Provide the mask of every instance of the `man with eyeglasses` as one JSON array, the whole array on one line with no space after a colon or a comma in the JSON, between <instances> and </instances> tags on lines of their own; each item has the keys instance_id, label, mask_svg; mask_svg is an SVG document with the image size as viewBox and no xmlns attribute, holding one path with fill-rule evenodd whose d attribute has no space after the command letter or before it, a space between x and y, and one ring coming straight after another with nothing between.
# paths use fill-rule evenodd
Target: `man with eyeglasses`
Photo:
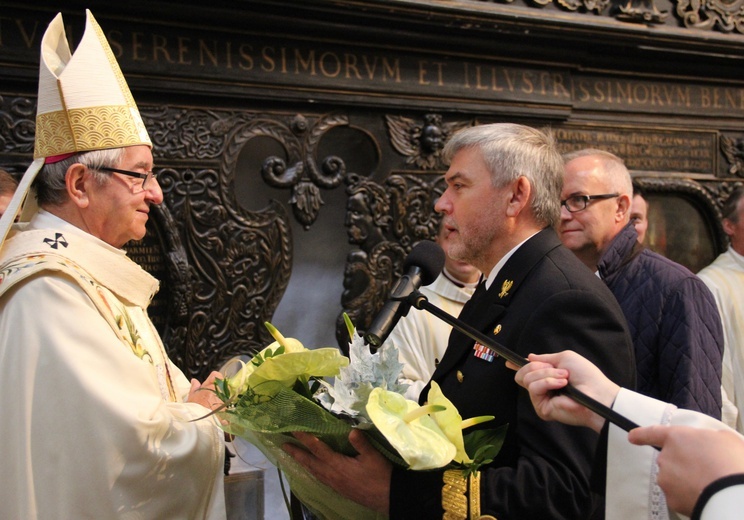
<instances>
[{"instance_id":1,"label":"man with eyeglasses","mask_svg":"<svg viewBox=\"0 0 744 520\"><path fill-rule=\"evenodd\" d=\"M224 519L224 434L213 416L203 420L221 403L214 392L215 371L202 383L188 379L171 361L146 311L159 283L126 255L121 246L144 237L151 209L163 202L163 193L153 173L152 144L128 88L100 27L88 10L85 33L74 55L70 55L61 14L53 20L43 37L34 157L0 221L0 379L4 388L0 395L0 459L6 476L0 489L0 518L32 520L39 518L83 519L144 518L154 519L177 518ZM20 223L12 225L20 211Z\"/></svg>"},{"instance_id":2,"label":"man with eyeglasses","mask_svg":"<svg viewBox=\"0 0 744 520\"><path fill-rule=\"evenodd\" d=\"M721 385L723 340L721 321L712 294L701 280L683 266L645 248L637 239L637 233L630 219L633 188L630 174L620 158L606 151L586 149L564 155L565 174L561 197L561 217L558 229L561 240L579 259L605 282L619 302L628 323L635 349L637 368L637 390L642 394L721 419Z\"/></svg>"}]
</instances>

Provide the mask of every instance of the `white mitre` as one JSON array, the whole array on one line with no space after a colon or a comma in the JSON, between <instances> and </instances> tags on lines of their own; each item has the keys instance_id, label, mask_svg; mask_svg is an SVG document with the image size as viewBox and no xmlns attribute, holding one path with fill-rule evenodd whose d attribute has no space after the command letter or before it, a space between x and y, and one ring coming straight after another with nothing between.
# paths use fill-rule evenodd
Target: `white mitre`
<instances>
[{"instance_id":1,"label":"white mitre","mask_svg":"<svg viewBox=\"0 0 744 520\"><path fill-rule=\"evenodd\" d=\"M7 209L0 219L0 246L18 214L22 207L21 222L28 221L38 209L31 185L44 164L58 161L80 152L138 145L153 146L124 77L103 32L90 11L86 9L86 26L82 39L75 52L71 54L61 13L53 19L42 38L35 140L34 160L25 173Z\"/></svg>"}]
</instances>

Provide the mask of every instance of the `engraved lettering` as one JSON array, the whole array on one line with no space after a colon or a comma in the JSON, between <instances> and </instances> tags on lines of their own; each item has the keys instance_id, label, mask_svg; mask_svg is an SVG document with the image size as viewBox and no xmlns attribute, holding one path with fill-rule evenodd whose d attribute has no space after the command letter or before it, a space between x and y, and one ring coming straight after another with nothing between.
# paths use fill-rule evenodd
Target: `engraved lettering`
<instances>
[{"instance_id":1,"label":"engraved lettering","mask_svg":"<svg viewBox=\"0 0 744 520\"><path fill-rule=\"evenodd\" d=\"M497 71L498 70L494 67L493 66L491 75L492 77L491 86L491 90L496 92L500 92L503 91L503 87L499 86L499 81Z\"/></svg>"},{"instance_id":2,"label":"engraved lettering","mask_svg":"<svg viewBox=\"0 0 744 520\"><path fill-rule=\"evenodd\" d=\"M193 62L189 59L187 61L186 57L189 52L189 48L188 46L191 40L190 38L186 37L177 37L178 47L178 63L182 65L189 65Z\"/></svg>"},{"instance_id":3,"label":"engraved lettering","mask_svg":"<svg viewBox=\"0 0 744 520\"><path fill-rule=\"evenodd\" d=\"M504 69L505 79L506 77L508 89L511 92L513 92L516 79L516 76L517 72L515 71L511 71L508 69Z\"/></svg>"},{"instance_id":4,"label":"engraved lettering","mask_svg":"<svg viewBox=\"0 0 744 520\"><path fill-rule=\"evenodd\" d=\"M252 70L254 66L253 53L253 46L249 44L242 44L240 47L238 52L241 59L238 65L242 70L248 71Z\"/></svg>"},{"instance_id":5,"label":"engraved lettering","mask_svg":"<svg viewBox=\"0 0 744 520\"><path fill-rule=\"evenodd\" d=\"M132 40L132 61L146 61L146 57L139 54L143 49L143 44L141 40L144 35L138 32L133 32L131 42Z\"/></svg>"},{"instance_id":6,"label":"engraved lettering","mask_svg":"<svg viewBox=\"0 0 744 520\"><path fill-rule=\"evenodd\" d=\"M364 55L363 60L367 74L368 79L374 79L376 68L377 68L378 58L376 55L370 64L368 56Z\"/></svg>"},{"instance_id":7,"label":"engraved lettering","mask_svg":"<svg viewBox=\"0 0 744 520\"><path fill-rule=\"evenodd\" d=\"M30 33L27 30L23 20L19 19L16 19L16 25L27 48L31 48L34 44L35 39L39 24L38 21L32 23L32 27Z\"/></svg>"},{"instance_id":8,"label":"engraved lettering","mask_svg":"<svg viewBox=\"0 0 744 520\"><path fill-rule=\"evenodd\" d=\"M327 52L320 55L319 66L322 75L326 77L335 78L341 73L342 67L341 61L335 53Z\"/></svg>"},{"instance_id":9,"label":"engraved lettering","mask_svg":"<svg viewBox=\"0 0 744 520\"><path fill-rule=\"evenodd\" d=\"M700 93L701 101L701 106L704 108L709 108L711 105L711 101L710 92L709 88L705 87L701 87Z\"/></svg>"},{"instance_id":10,"label":"engraved lettering","mask_svg":"<svg viewBox=\"0 0 744 520\"><path fill-rule=\"evenodd\" d=\"M362 78L357 66L357 57L353 54L349 53L345 53L345 76L347 79L351 79L351 71L353 71L354 75L357 79L361 80Z\"/></svg>"},{"instance_id":11,"label":"engraved lettering","mask_svg":"<svg viewBox=\"0 0 744 520\"><path fill-rule=\"evenodd\" d=\"M564 84L562 75L558 73L553 73L553 95L557 97L560 96L566 98L570 98L571 96L570 92Z\"/></svg>"},{"instance_id":12,"label":"engraved lettering","mask_svg":"<svg viewBox=\"0 0 744 520\"><path fill-rule=\"evenodd\" d=\"M295 49L295 74L300 74L300 67L304 72L310 71L311 76L316 76L315 63L315 50L309 50L307 59L303 59L300 49Z\"/></svg>"},{"instance_id":13,"label":"engraved lettering","mask_svg":"<svg viewBox=\"0 0 744 520\"><path fill-rule=\"evenodd\" d=\"M400 69L399 59L395 59L392 64L388 62L388 58L384 56L383 61L383 71L384 69L383 81L387 81L388 77L393 78L397 84L401 82Z\"/></svg>"},{"instance_id":14,"label":"engraved lettering","mask_svg":"<svg viewBox=\"0 0 744 520\"><path fill-rule=\"evenodd\" d=\"M429 72L428 66L429 62L421 59L418 63L419 65L419 70L418 81L419 85L430 85L432 84L431 80L426 79ZM443 86L444 82L443 77L443 67L445 64L441 62L433 62L431 63L436 69L437 77L436 84L439 86Z\"/></svg>"},{"instance_id":15,"label":"engraved lettering","mask_svg":"<svg viewBox=\"0 0 744 520\"><path fill-rule=\"evenodd\" d=\"M617 90L616 96L620 104L624 101L628 104L633 104L633 99L631 85L626 82L615 82L616 92Z\"/></svg>"},{"instance_id":16,"label":"engraved lettering","mask_svg":"<svg viewBox=\"0 0 744 520\"><path fill-rule=\"evenodd\" d=\"M432 64L436 67L437 71L437 85L439 86L443 86L444 84L443 70L446 64L447 63L441 62L433 62Z\"/></svg>"},{"instance_id":17,"label":"engraved lettering","mask_svg":"<svg viewBox=\"0 0 744 520\"><path fill-rule=\"evenodd\" d=\"M532 73L528 72L523 72L522 77L522 86L521 91L527 94L532 94L534 91L534 86L532 82Z\"/></svg>"},{"instance_id":18,"label":"engraved lettering","mask_svg":"<svg viewBox=\"0 0 744 520\"><path fill-rule=\"evenodd\" d=\"M217 42L213 40L211 41L212 48L210 49L205 41L199 38L199 62L200 66L205 66L205 57L209 59L213 66L218 66L217 49Z\"/></svg>"},{"instance_id":19,"label":"engraved lettering","mask_svg":"<svg viewBox=\"0 0 744 520\"><path fill-rule=\"evenodd\" d=\"M276 66L274 59L274 55L275 51L273 47L267 46L263 47L261 52L262 58L261 69L267 72L272 72L275 70Z\"/></svg>"},{"instance_id":20,"label":"engraved lettering","mask_svg":"<svg viewBox=\"0 0 744 520\"><path fill-rule=\"evenodd\" d=\"M476 72L476 89L479 90L488 90L488 86L482 84L481 72L481 68L480 66L476 66L475 68Z\"/></svg>"},{"instance_id":21,"label":"engraved lettering","mask_svg":"<svg viewBox=\"0 0 744 520\"><path fill-rule=\"evenodd\" d=\"M637 103L643 104L647 103L650 96L648 86L644 84L636 84L633 89L633 97Z\"/></svg>"},{"instance_id":22,"label":"engraved lettering","mask_svg":"<svg viewBox=\"0 0 744 520\"><path fill-rule=\"evenodd\" d=\"M169 63L174 63L167 48L168 41L166 37L158 34L154 34L152 38L153 42L153 49L152 53L154 62L160 62L159 56L162 55L165 61Z\"/></svg>"},{"instance_id":23,"label":"engraved lettering","mask_svg":"<svg viewBox=\"0 0 744 520\"><path fill-rule=\"evenodd\" d=\"M593 98L593 100L600 103L604 101L606 97L604 92L602 88L605 83L606 82L601 81L597 81L595 84L595 94Z\"/></svg>"},{"instance_id":24,"label":"engraved lettering","mask_svg":"<svg viewBox=\"0 0 744 520\"><path fill-rule=\"evenodd\" d=\"M664 104L661 98L660 93L659 86L655 84L651 86L651 104L653 105L657 105L663 106Z\"/></svg>"}]
</instances>

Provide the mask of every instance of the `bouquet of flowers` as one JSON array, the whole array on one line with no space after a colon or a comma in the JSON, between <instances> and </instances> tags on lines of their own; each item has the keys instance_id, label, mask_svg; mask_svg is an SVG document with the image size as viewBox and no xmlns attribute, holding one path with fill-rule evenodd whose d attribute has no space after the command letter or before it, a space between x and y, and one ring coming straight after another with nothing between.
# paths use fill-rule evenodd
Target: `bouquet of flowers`
<instances>
[{"instance_id":1,"label":"bouquet of flowers","mask_svg":"<svg viewBox=\"0 0 744 520\"><path fill-rule=\"evenodd\" d=\"M227 432L245 439L258 447L271 462L283 472L293 492L305 506L323 519L375 519L381 515L342 497L313 477L281 448L286 442L296 442L290 432L299 431L312 433L336 451L352 456L357 455L347 438L353 427L361 429L376 448L397 466L423 471L438 468L462 468L466 475L489 463L498 452L503 442L506 426L493 430L478 430L463 438L462 429L494 418L489 416L464 420L435 383L431 383L427 404L423 407L403 396L407 386L398 383L401 370L397 349L385 345L373 355L348 318L344 316L351 339L349 359L336 348L307 349L295 338L286 338L271 324L265 323L275 340L245 364L233 375L217 382L217 393L226 406L218 413ZM333 384L325 378L334 378Z\"/></svg>"}]
</instances>

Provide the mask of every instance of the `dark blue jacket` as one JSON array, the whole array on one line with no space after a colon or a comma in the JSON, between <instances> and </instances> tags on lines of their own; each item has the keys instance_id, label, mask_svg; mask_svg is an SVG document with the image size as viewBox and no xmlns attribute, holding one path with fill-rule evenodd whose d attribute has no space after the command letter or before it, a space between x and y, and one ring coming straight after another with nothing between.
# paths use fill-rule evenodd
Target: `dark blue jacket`
<instances>
[{"instance_id":1,"label":"dark blue jacket","mask_svg":"<svg viewBox=\"0 0 744 520\"><path fill-rule=\"evenodd\" d=\"M637 243L637 233L630 223L613 240L601 258L598 267L599 273L618 301L626 317L634 345L637 368L637 390L646 395L672 403L679 407L699 411L716 418L721 419L721 383L723 336L720 318L714 298L704 283L685 267L645 248Z\"/></svg>"}]
</instances>

